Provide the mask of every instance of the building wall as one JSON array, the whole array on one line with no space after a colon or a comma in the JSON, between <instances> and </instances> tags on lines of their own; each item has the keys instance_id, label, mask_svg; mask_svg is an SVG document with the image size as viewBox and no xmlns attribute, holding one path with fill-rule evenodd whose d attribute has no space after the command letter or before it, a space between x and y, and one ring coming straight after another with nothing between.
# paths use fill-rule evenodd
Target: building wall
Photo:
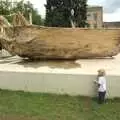
<instances>
[{"instance_id":1,"label":"building wall","mask_svg":"<svg viewBox=\"0 0 120 120\"><path fill-rule=\"evenodd\" d=\"M95 85L93 81L94 80L96 79L96 75L91 75L87 74L83 75L79 74L80 75L70 74L62 74L44 73L18 72L10 72L4 71L6 72L0 72L0 87L1 89L16 90L22 90L28 92L38 92L47 93L66 94L73 95L92 96L96 96L97 90ZM120 86L120 76L110 75L108 76L107 77L107 97L111 98L116 97L120 97L120 90L119 92Z\"/></svg>"},{"instance_id":2,"label":"building wall","mask_svg":"<svg viewBox=\"0 0 120 120\"><path fill-rule=\"evenodd\" d=\"M120 28L120 22L104 22L104 28Z\"/></svg>"},{"instance_id":3,"label":"building wall","mask_svg":"<svg viewBox=\"0 0 120 120\"><path fill-rule=\"evenodd\" d=\"M91 28L102 28L103 26L103 8L102 7L92 6L88 6L87 11L87 21Z\"/></svg>"}]
</instances>

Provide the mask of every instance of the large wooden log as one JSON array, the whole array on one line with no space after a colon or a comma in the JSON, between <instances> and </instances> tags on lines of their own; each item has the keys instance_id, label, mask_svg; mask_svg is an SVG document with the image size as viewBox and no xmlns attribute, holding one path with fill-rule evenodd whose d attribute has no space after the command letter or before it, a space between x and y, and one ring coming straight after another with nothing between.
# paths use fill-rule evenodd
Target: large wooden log
<instances>
[{"instance_id":1,"label":"large wooden log","mask_svg":"<svg viewBox=\"0 0 120 120\"><path fill-rule=\"evenodd\" d=\"M14 55L17 55L25 58L26 57L32 59L73 59L88 58L107 57L111 57L117 55L120 51L120 29L85 29L73 28L49 28L34 26L26 26L22 27L10 27L5 29L6 33L6 34L1 36L0 39L1 43L4 48L5 49Z\"/></svg>"}]
</instances>

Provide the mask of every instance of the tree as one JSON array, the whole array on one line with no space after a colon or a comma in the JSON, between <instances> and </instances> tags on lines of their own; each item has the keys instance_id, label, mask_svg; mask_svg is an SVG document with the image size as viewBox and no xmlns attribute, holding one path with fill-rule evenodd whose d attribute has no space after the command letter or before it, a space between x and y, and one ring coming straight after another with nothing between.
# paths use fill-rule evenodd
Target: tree
<instances>
[{"instance_id":1,"label":"tree","mask_svg":"<svg viewBox=\"0 0 120 120\"><path fill-rule=\"evenodd\" d=\"M73 5L74 3L73 7L74 6L73 8L75 12L73 13L75 13L74 16L75 22L77 25L77 27L85 27L86 25L87 14L86 16L87 12L87 3L86 5L87 1L88 0L73 0Z\"/></svg>"},{"instance_id":2,"label":"tree","mask_svg":"<svg viewBox=\"0 0 120 120\"><path fill-rule=\"evenodd\" d=\"M33 24L39 25L43 25L44 24L43 20L39 14L37 10L38 9L35 9L33 5L32 6L31 2L27 1L29 2L24 2L24 0L18 1L20 2L15 2L13 5L10 0L3 0L5 1L0 1L0 14L5 15L10 22L12 21L12 16L6 16L12 14L19 12L20 12L24 15L27 20L29 20L29 13L32 13L32 16Z\"/></svg>"},{"instance_id":3,"label":"tree","mask_svg":"<svg viewBox=\"0 0 120 120\"><path fill-rule=\"evenodd\" d=\"M6 16L9 15L10 15L12 11L11 12L12 4L12 3L6 0L2 1L2 0L0 2L0 15L5 15L8 20L11 21L11 17Z\"/></svg>"},{"instance_id":4,"label":"tree","mask_svg":"<svg viewBox=\"0 0 120 120\"><path fill-rule=\"evenodd\" d=\"M69 13L70 15L68 8L64 6L62 1L64 0L48 0L47 0L46 11L46 19L45 24L46 26L61 27L69 27L70 26ZM64 1L65 4L65 0Z\"/></svg>"},{"instance_id":5,"label":"tree","mask_svg":"<svg viewBox=\"0 0 120 120\"><path fill-rule=\"evenodd\" d=\"M7 15L9 15L11 11L10 11L12 6L13 5L6 0L2 1L2 0L0 2L0 14Z\"/></svg>"},{"instance_id":6,"label":"tree","mask_svg":"<svg viewBox=\"0 0 120 120\"><path fill-rule=\"evenodd\" d=\"M47 4L45 5L46 9L46 19L45 24L46 26L61 27L71 27L73 23L76 27L85 27L86 23L86 19L87 5L87 0L47 0Z\"/></svg>"},{"instance_id":7,"label":"tree","mask_svg":"<svg viewBox=\"0 0 120 120\"><path fill-rule=\"evenodd\" d=\"M32 14L32 18L33 24L38 25L43 25L44 24L42 19L37 10L37 9L34 8L30 1L28 1L25 3L24 4L24 0L21 0L21 1L17 3L15 7L13 9L14 13L15 11L19 11L22 12L26 19L29 20L29 14L31 13Z\"/></svg>"}]
</instances>

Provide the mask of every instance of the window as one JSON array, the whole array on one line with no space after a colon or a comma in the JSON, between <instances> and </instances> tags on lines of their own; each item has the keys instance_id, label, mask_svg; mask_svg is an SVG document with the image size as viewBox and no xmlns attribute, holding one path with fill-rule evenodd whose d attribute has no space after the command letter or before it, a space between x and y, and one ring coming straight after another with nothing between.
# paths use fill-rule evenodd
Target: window
<instances>
[{"instance_id":1,"label":"window","mask_svg":"<svg viewBox=\"0 0 120 120\"><path fill-rule=\"evenodd\" d=\"M92 14L88 13L87 16L87 20L92 20L93 18L92 19Z\"/></svg>"},{"instance_id":2,"label":"window","mask_svg":"<svg viewBox=\"0 0 120 120\"><path fill-rule=\"evenodd\" d=\"M97 14L96 13L92 14L94 15L94 19L96 22L97 18Z\"/></svg>"}]
</instances>

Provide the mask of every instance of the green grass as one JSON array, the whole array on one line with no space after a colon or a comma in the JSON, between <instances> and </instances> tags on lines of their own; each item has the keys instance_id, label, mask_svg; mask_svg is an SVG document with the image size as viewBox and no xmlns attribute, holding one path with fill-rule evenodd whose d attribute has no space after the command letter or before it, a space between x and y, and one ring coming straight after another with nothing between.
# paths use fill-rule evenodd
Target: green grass
<instances>
[{"instance_id":1,"label":"green grass","mask_svg":"<svg viewBox=\"0 0 120 120\"><path fill-rule=\"evenodd\" d=\"M120 120L120 99L116 99L107 101L107 103L102 105L97 104L96 100L91 98L85 97L76 96L74 97L66 95L45 94L37 93L31 93L17 92L4 90L0 90L0 116L6 115L11 116L9 115L22 116L27 116L31 117L31 116L36 118L36 120Z\"/></svg>"}]
</instances>

